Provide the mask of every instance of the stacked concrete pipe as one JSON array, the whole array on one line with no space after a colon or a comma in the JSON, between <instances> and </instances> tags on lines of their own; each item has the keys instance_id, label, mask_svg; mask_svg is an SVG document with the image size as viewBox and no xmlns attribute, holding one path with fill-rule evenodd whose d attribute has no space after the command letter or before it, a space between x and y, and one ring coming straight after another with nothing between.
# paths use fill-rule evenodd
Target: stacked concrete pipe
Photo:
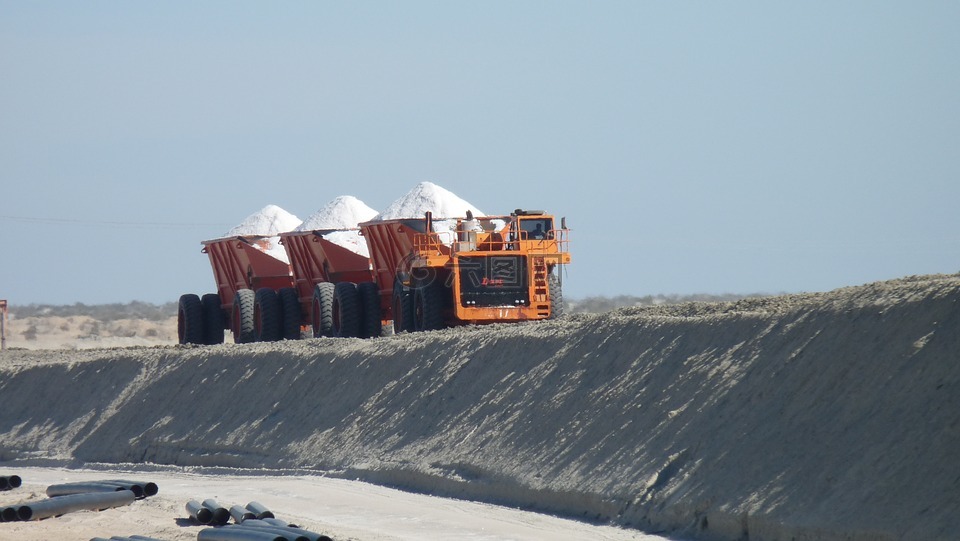
<instances>
[{"instance_id":1,"label":"stacked concrete pipe","mask_svg":"<svg viewBox=\"0 0 960 541\"><path fill-rule=\"evenodd\" d=\"M18 520L37 520L81 510L101 510L130 504L137 498L131 490L118 490L120 491L98 492L66 495L35 502L30 502L16 506Z\"/></svg>"},{"instance_id":2,"label":"stacked concrete pipe","mask_svg":"<svg viewBox=\"0 0 960 541\"><path fill-rule=\"evenodd\" d=\"M16 488L20 487L22 483L22 479L16 475L11 475L9 476L0 476L0 491L10 490Z\"/></svg>"},{"instance_id":3,"label":"stacked concrete pipe","mask_svg":"<svg viewBox=\"0 0 960 541\"><path fill-rule=\"evenodd\" d=\"M200 531L197 536L197 541L295 541L297 539L264 530L259 530L252 528L247 528L237 525L231 525L222 527L208 528Z\"/></svg>"},{"instance_id":4,"label":"stacked concrete pipe","mask_svg":"<svg viewBox=\"0 0 960 541\"><path fill-rule=\"evenodd\" d=\"M159 488L157 484L153 482L123 479L117 480L107 480L102 482L114 484L115 483L125 487L139 487L143 493L143 497L149 497L158 494Z\"/></svg>"},{"instance_id":5,"label":"stacked concrete pipe","mask_svg":"<svg viewBox=\"0 0 960 541\"><path fill-rule=\"evenodd\" d=\"M19 520L16 506L7 506L0 508L0 522L10 522Z\"/></svg>"},{"instance_id":6,"label":"stacked concrete pipe","mask_svg":"<svg viewBox=\"0 0 960 541\"><path fill-rule=\"evenodd\" d=\"M163 541L163 539L158 539L155 537L148 537L144 535L133 535L125 537L119 535L115 535L108 539L105 537L94 537L89 540L92 541Z\"/></svg>"},{"instance_id":7,"label":"stacked concrete pipe","mask_svg":"<svg viewBox=\"0 0 960 541\"><path fill-rule=\"evenodd\" d=\"M211 523L213 519L213 512L205 507L199 502L195 500L191 500L187 502L185 506L190 518L194 521L200 523L198 524L206 525Z\"/></svg>"},{"instance_id":8,"label":"stacked concrete pipe","mask_svg":"<svg viewBox=\"0 0 960 541\"><path fill-rule=\"evenodd\" d=\"M233 517L235 523L239 524L247 520L257 519L257 515L253 512L244 507L237 505L233 505L230 509L231 516Z\"/></svg>"},{"instance_id":9,"label":"stacked concrete pipe","mask_svg":"<svg viewBox=\"0 0 960 541\"><path fill-rule=\"evenodd\" d=\"M275 518L274 514L264 505L256 501L251 501L246 505L246 509L250 511L255 514L257 519Z\"/></svg>"},{"instance_id":10,"label":"stacked concrete pipe","mask_svg":"<svg viewBox=\"0 0 960 541\"><path fill-rule=\"evenodd\" d=\"M221 505L214 499L206 499L202 501L202 506L212 512L212 519L210 523L216 525L226 525L229 521L231 517L231 513L228 509Z\"/></svg>"},{"instance_id":11,"label":"stacked concrete pipe","mask_svg":"<svg viewBox=\"0 0 960 541\"><path fill-rule=\"evenodd\" d=\"M255 501L250 502L244 507L235 504L227 510L214 499L207 499L202 502L191 500L186 503L186 508L192 520L201 524L215 527L202 530L198 536L198 541L334 541L328 536L302 529L293 524L275 518L274 514L264 505ZM231 516L236 524L225 525Z\"/></svg>"},{"instance_id":12,"label":"stacked concrete pipe","mask_svg":"<svg viewBox=\"0 0 960 541\"><path fill-rule=\"evenodd\" d=\"M51 497L96 492L105 492L125 490L129 490L133 492L138 500L140 499L157 494L159 489L155 483L148 482L121 480L105 480L101 481L75 482L50 485L46 490L47 496Z\"/></svg>"},{"instance_id":13,"label":"stacked concrete pipe","mask_svg":"<svg viewBox=\"0 0 960 541\"><path fill-rule=\"evenodd\" d=\"M76 483L70 483L56 484L48 486L45 492L47 496L52 498L78 494L108 492L112 492L128 490L134 493L135 497L139 499L143 497L143 493L141 487L124 487L117 484L112 484L101 482L78 482Z\"/></svg>"},{"instance_id":14,"label":"stacked concrete pipe","mask_svg":"<svg viewBox=\"0 0 960 541\"><path fill-rule=\"evenodd\" d=\"M330 537L303 529L294 524L276 518L274 514L264 505L255 501L250 501L245 508L234 506L231 511L237 524L246 527L253 527L275 532L281 535L293 535L300 541L333 541Z\"/></svg>"},{"instance_id":15,"label":"stacked concrete pipe","mask_svg":"<svg viewBox=\"0 0 960 541\"><path fill-rule=\"evenodd\" d=\"M299 541L334 541L329 536L309 531L276 519L265 519L263 520L255 519L243 521L242 526L256 528L262 528L269 531L274 531L282 535L295 535Z\"/></svg>"}]
</instances>

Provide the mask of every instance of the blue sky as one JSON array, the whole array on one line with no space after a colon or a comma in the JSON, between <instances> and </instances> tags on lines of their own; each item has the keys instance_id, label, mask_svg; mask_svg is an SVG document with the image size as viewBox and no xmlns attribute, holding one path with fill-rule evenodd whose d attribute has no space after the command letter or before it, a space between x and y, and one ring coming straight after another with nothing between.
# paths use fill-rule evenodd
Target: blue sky
<instances>
[{"instance_id":1,"label":"blue sky","mask_svg":"<svg viewBox=\"0 0 960 541\"><path fill-rule=\"evenodd\" d=\"M574 233L564 292L569 296L822 291L905 275L960 272L960 13L957 2L533 2L0 2L0 296L14 303L174 302L181 293L214 291L213 279L199 241L217 236L269 203L305 218L338 195L353 195L380 210L422 181L438 183L491 214L535 207L566 216Z\"/></svg>"}]
</instances>

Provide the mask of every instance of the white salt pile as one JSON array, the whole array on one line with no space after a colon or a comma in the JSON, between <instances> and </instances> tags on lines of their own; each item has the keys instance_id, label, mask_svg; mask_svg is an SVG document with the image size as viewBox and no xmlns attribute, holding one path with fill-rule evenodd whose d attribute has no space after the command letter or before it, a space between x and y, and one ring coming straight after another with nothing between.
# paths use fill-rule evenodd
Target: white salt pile
<instances>
[{"instance_id":1,"label":"white salt pile","mask_svg":"<svg viewBox=\"0 0 960 541\"><path fill-rule=\"evenodd\" d=\"M421 182L409 192L389 205L376 219L383 220L406 218L422 218L428 210L434 215L433 228L434 232L438 233L442 242L449 245L456 239L456 226L457 218L464 218L468 209L474 216L481 217L486 215L470 203L451 192L431 182Z\"/></svg>"},{"instance_id":2,"label":"white salt pile","mask_svg":"<svg viewBox=\"0 0 960 541\"><path fill-rule=\"evenodd\" d=\"M294 215L275 205L270 204L259 211L250 215L239 224L228 231L222 237L247 236L270 236L277 235L282 232L291 231L300 225L302 221Z\"/></svg>"},{"instance_id":3,"label":"white salt pile","mask_svg":"<svg viewBox=\"0 0 960 541\"><path fill-rule=\"evenodd\" d=\"M250 215L239 224L224 234L223 238L242 236L246 237L250 236L269 237L255 241L255 246L265 253L283 261L289 263L285 250L279 243L279 233L293 230L302 223L300 219L278 206L270 204L259 211Z\"/></svg>"},{"instance_id":4,"label":"white salt pile","mask_svg":"<svg viewBox=\"0 0 960 541\"><path fill-rule=\"evenodd\" d=\"M321 235L324 239L329 241L353 252L369 258L369 249L364 238L360 234L359 230L341 230L328 233Z\"/></svg>"},{"instance_id":5,"label":"white salt pile","mask_svg":"<svg viewBox=\"0 0 960 541\"><path fill-rule=\"evenodd\" d=\"M449 191L431 182L421 182L409 192L389 205L376 219L385 220L403 218L422 218L427 211L431 212L436 219L448 218L461 218L465 216L468 209L477 217L486 215L468 202Z\"/></svg>"},{"instance_id":6,"label":"white salt pile","mask_svg":"<svg viewBox=\"0 0 960 541\"><path fill-rule=\"evenodd\" d=\"M359 233L358 224L375 218L378 213L354 196L339 196L310 216L299 226L294 230L299 231L336 230L322 235L324 239L369 258L369 251L366 243Z\"/></svg>"},{"instance_id":7,"label":"white salt pile","mask_svg":"<svg viewBox=\"0 0 960 541\"><path fill-rule=\"evenodd\" d=\"M359 223L371 220L377 216L377 212L355 197L347 195L337 197L309 217L294 230L299 231L306 231L330 229L356 229Z\"/></svg>"}]
</instances>

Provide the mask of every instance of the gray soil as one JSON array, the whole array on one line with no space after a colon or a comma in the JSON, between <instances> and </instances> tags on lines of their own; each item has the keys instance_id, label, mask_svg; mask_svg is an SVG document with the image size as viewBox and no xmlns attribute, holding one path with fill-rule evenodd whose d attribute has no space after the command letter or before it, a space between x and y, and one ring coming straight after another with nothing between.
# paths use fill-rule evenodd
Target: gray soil
<instances>
[{"instance_id":1,"label":"gray soil","mask_svg":"<svg viewBox=\"0 0 960 541\"><path fill-rule=\"evenodd\" d=\"M470 327L368 340L318 339L270 344L112 349L7 351L0 356L0 460L7 464L154 464L318 471L431 493L495 502L700 539L801 540L960 539L960 275L913 277L823 293L783 296L719 304L692 304L628 310L540 323Z\"/></svg>"}]
</instances>

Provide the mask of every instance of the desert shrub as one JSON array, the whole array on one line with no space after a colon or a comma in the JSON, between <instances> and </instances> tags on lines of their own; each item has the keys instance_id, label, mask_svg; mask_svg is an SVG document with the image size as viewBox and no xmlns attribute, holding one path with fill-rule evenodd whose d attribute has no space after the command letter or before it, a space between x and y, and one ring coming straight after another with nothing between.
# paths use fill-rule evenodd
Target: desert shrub
<instances>
[{"instance_id":1,"label":"desert shrub","mask_svg":"<svg viewBox=\"0 0 960 541\"><path fill-rule=\"evenodd\" d=\"M759 297L770 296L765 294L756 294L744 295L726 294L718 295L710 294L666 295L665 294L640 296L621 295L613 297L588 297L581 299L566 299L566 308L569 313L602 313L625 307L639 307L678 304L689 302L730 302L749 297Z\"/></svg>"},{"instance_id":2,"label":"desert shrub","mask_svg":"<svg viewBox=\"0 0 960 541\"><path fill-rule=\"evenodd\" d=\"M103 322L107 322L122 319L144 319L152 321L161 321L170 317L176 316L178 304L174 301L158 305L139 301L132 301L127 303L119 303L92 305L77 303L70 305L31 304L23 305L11 305L9 311L15 317L21 318L47 316L71 317L76 316L88 316Z\"/></svg>"},{"instance_id":3,"label":"desert shrub","mask_svg":"<svg viewBox=\"0 0 960 541\"><path fill-rule=\"evenodd\" d=\"M35 324L31 324L26 330L21 333L27 341L33 341L37 340L38 329Z\"/></svg>"}]
</instances>

